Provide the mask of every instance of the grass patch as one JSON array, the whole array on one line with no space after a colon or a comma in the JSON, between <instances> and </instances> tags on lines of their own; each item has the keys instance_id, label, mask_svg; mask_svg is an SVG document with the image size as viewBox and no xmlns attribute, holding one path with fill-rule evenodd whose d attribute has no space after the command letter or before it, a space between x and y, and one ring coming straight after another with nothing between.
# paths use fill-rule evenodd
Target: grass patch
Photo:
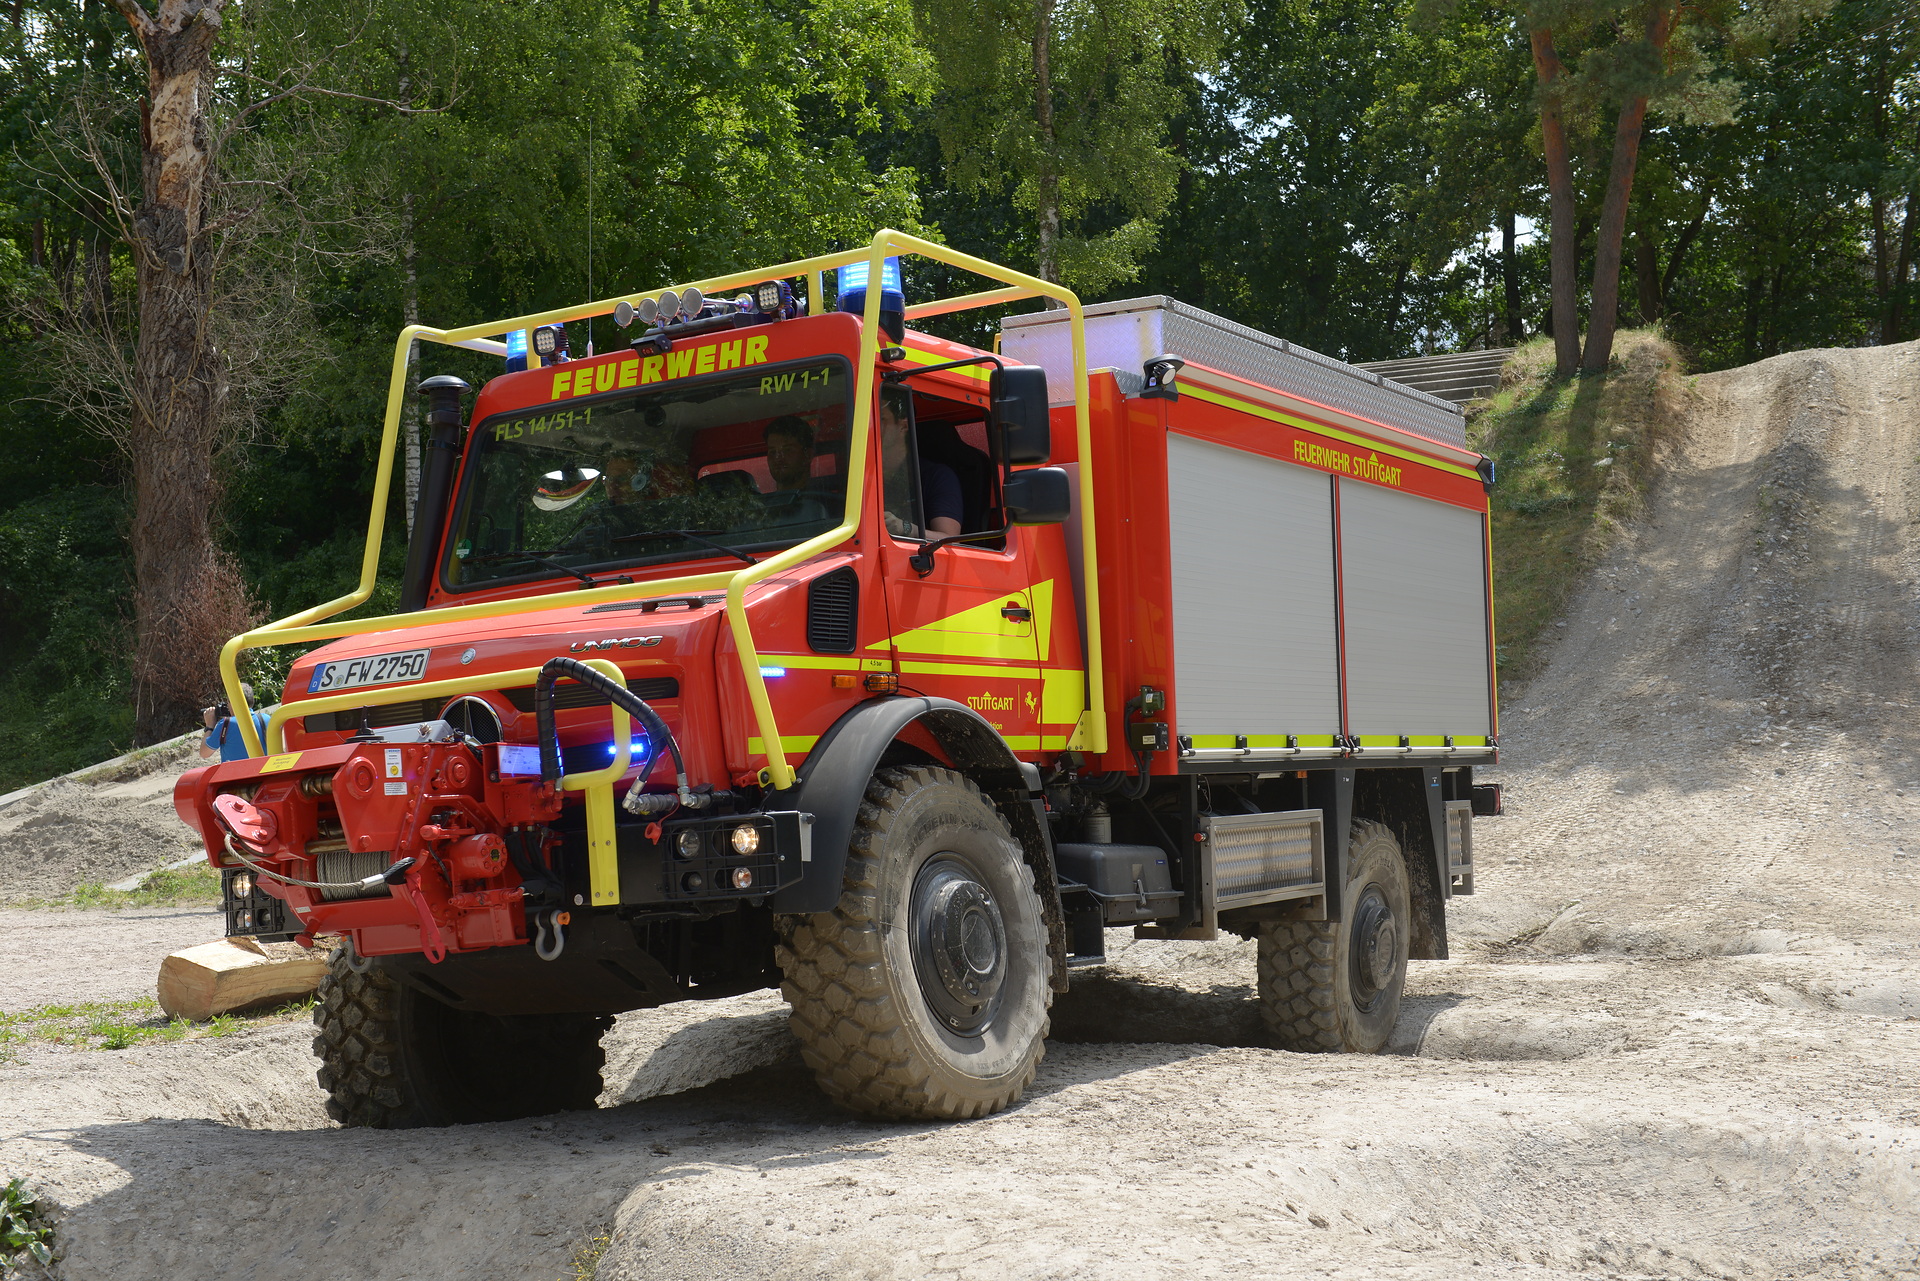
<instances>
[{"instance_id":1,"label":"grass patch","mask_svg":"<svg viewBox=\"0 0 1920 1281\"><path fill-rule=\"evenodd\" d=\"M222 901L222 877L213 867L201 864L177 869L163 869L152 874L134 891L109 890L102 882L83 882L70 893L59 898L29 900L16 905L30 907L68 907L117 910L131 908L216 905Z\"/></svg>"},{"instance_id":2,"label":"grass patch","mask_svg":"<svg viewBox=\"0 0 1920 1281\"><path fill-rule=\"evenodd\" d=\"M1562 612L1570 592L1615 539L1623 524L1640 509L1665 447L1678 435L1689 400L1678 353L1656 329L1621 331L1616 338L1613 361L1607 374L1554 381L1552 340L1539 338L1521 347L1509 361L1500 388L1468 424L1470 443L1496 461L1498 480L1491 497L1498 658L1502 677L1523 680L1535 675L1543 652L1541 632Z\"/></svg>"},{"instance_id":3,"label":"grass patch","mask_svg":"<svg viewBox=\"0 0 1920 1281\"><path fill-rule=\"evenodd\" d=\"M571 1276L560 1281L591 1281L595 1278L600 1261L611 1241L611 1227L593 1233L588 1240L576 1249L570 1259Z\"/></svg>"},{"instance_id":4,"label":"grass patch","mask_svg":"<svg viewBox=\"0 0 1920 1281\"><path fill-rule=\"evenodd\" d=\"M309 1018L314 1004L311 998L269 1010L240 1014L223 1014L202 1025L166 1016L154 998L144 997L131 1000L48 1005L21 1013L0 1013L0 1065L16 1057L20 1049L31 1044L60 1045L78 1049L105 1051L121 1050L144 1044L190 1040L233 1035L254 1027Z\"/></svg>"}]
</instances>

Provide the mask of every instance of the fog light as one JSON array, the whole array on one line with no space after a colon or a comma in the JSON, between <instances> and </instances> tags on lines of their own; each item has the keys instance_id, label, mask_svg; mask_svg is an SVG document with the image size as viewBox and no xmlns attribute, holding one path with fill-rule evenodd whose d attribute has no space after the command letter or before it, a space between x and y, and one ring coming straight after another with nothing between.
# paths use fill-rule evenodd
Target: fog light
<instances>
[{"instance_id":1,"label":"fog light","mask_svg":"<svg viewBox=\"0 0 1920 1281\"><path fill-rule=\"evenodd\" d=\"M702 851L701 833L697 830L690 829L680 832L676 843L679 856L686 859L691 859L699 856Z\"/></svg>"},{"instance_id":2,"label":"fog light","mask_svg":"<svg viewBox=\"0 0 1920 1281\"><path fill-rule=\"evenodd\" d=\"M705 883L703 875L695 871L684 874L681 882L683 889L690 892L697 892L704 888Z\"/></svg>"},{"instance_id":3,"label":"fog light","mask_svg":"<svg viewBox=\"0 0 1920 1281\"><path fill-rule=\"evenodd\" d=\"M743 890L751 887L753 880L753 874L751 870L744 867L734 869L731 873L731 883L736 890Z\"/></svg>"},{"instance_id":4,"label":"fog light","mask_svg":"<svg viewBox=\"0 0 1920 1281\"><path fill-rule=\"evenodd\" d=\"M236 899L244 899L251 895L255 880L250 872L242 872L233 876L230 882L231 892Z\"/></svg>"},{"instance_id":5,"label":"fog light","mask_svg":"<svg viewBox=\"0 0 1920 1281\"><path fill-rule=\"evenodd\" d=\"M239 931L245 931L253 928L253 914L248 910L239 910L234 915L234 928Z\"/></svg>"},{"instance_id":6,"label":"fog light","mask_svg":"<svg viewBox=\"0 0 1920 1281\"><path fill-rule=\"evenodd\" d=\"M748 823L735 828L731 836L731 844L734 851L742 856L755 854L760 847L760 834L757 828Z\"/></svg>"}]
</instances>

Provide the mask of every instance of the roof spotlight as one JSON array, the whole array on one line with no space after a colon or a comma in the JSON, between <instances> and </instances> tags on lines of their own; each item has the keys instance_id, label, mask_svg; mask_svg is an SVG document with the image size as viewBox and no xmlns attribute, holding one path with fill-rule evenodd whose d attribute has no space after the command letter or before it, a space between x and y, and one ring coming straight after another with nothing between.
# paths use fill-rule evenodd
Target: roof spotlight
<instances>
[{"instance_id":1,"label":"roof spotlight","mask_svg":"<svg viewBox=\"0 0 1920 1281\"><path fill-rule=\"evenodd\" d=\"M659 302L652 298L644 298L635 306L635 313L640 322L650 326L656 322L659 312Z\"/></svg>"},{"instance_id":2,"label":"roof spotlight","mask_svg":"<svg viewBox=\"0 0 1920 1281\"><path fill-rule=\"evenodd\" d=\"M696 287L690 286L681 294L681 311L689 319L698 319L705 305L705 295Z\"/></svg>"},{"instance_id":3,"label":"roof spotlight","mask_svg":"<svg viewBox=\"0 0 1920 1281\"><path fill-rule=\"evenodd\" d=\"M1186 363L1182 358L1171 354L1163 354L1145 361L1143 369L1145 382L1141 394L1142 398L1155 398L1176 401L1180 398L1176 383L1177 375Z\"/></svg>"},{"instance_id":4,"label":"roof spotlight","mask_svg":"<svg viewBox=\"0 0 1920 1281\"><path fill-rule=\"evenodd\" d=\"M543 326L533 330L532 336L533 348L543 361L551 359L561 346L554 326Z\"/></svg>"},{"instance_id":5,"label":"roof spotlight","mask_svg":"<svg viewBox=\"0 0 1920 1281\"><path fill-rule=\"evenodd\" d=\"M761 283L754 287L753 298L756 310L765 315L778 315L790 295L784 281L775 280Z\"/></svg>"},{"instance_id":6,"label":"roof spotlight","mask_svg":"<svg viewBox=\"0 0 1920 1281\"><path fill-rule=\"evenodd\" d=\"M615 304L613 311L613 319L617 328L623 329L629 327L637 317L636 308L626 300L621 300Z\"/></svg>"},{"instance_id":7,"label":"roof spotlight","mask_svg":"<svg viewBox=\"0 0 1920 1281\"><path fill-rule=\"evenodd\" d=\"M658 302L658 319L662 324L671 321L679 313L681 306L681 297L676 291L666 290L660 296Z\"/></svg>"}]
</instances>

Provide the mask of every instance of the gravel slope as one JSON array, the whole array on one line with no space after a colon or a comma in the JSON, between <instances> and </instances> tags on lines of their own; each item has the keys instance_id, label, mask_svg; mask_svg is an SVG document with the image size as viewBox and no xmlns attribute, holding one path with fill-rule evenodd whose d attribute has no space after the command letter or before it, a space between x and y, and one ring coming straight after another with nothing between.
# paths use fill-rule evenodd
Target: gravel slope
<instances>
[{"instance_id":1,"label":"gravel slope","mask_svg":"<svg viewBox=\"0 0 1920 1281\"><path fill-rule=\"evenodd\" d=\"M62 1204L63 1277L563 1276L579 1243L613 1225L599 1277L963 1278L1318 1277L1920 1277L1920 925L1915 924L1920 772L1915 726L1920 343L1897 348L1800 353L1697 380L1698 413L1646 515L1575 600L1549 670L1508 702L1503 736L1511 815L1476 827L1480 894L1453 904L1456 960L1416 963L1394 1053L1372 1058L1301 1056L1261 1048L1249 1005L1253 958L1244 944L1115 944L1115 963L1061 1000L1057 1040L1025 1105L969 1125L873 1125L831 1111L791 1060L770 997L624 1017L613 1035L609 1093L598 1112L530 1122L386 1135L327 1128L300 1028L110 1054L34 1050L0 1072L0 1172L33 1172ZM75 972L93 952L76 922Z\"/></svg>"}]
</instances>

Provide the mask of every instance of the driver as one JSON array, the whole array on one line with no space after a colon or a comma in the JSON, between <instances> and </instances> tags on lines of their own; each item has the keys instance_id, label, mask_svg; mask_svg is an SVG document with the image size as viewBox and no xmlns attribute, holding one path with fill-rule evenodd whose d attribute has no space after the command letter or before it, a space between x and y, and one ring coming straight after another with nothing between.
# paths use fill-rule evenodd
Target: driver
<instances>
[{"instance_id":1,"label":"driver","mask_svg":"<svg viewBox=\"0 0 1920 1281\"><path fill-rule=\"evenodd\" d=\"M775 419L767 426L765 436L766 464L774 485L774 492L797 492L808 488L811 480L814 455L814 428L803 419L794 415L784 415Z\"/></svg>"}]
</instances>

